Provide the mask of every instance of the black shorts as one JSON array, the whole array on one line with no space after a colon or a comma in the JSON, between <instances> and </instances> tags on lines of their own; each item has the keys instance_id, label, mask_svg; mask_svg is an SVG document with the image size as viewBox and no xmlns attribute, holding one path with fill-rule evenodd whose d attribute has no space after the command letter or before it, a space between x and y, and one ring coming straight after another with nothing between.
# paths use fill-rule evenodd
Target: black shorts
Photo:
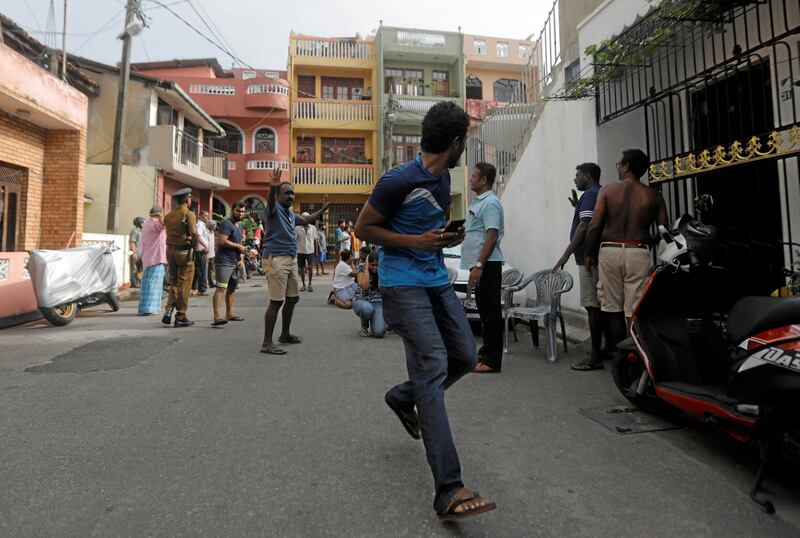
<instances>
[{"instance_id":1,"label":"black shorts","mask_svg":"<svg viewBox=\"0 0 800 538\"><path fill-rule=\"evenodd\" d=\"M307 267L310 269L313 269L315 258L315 254L302 254L298 253L297 258L298 264L298 268L303 269Z\"/></svg>"}]
</instances>

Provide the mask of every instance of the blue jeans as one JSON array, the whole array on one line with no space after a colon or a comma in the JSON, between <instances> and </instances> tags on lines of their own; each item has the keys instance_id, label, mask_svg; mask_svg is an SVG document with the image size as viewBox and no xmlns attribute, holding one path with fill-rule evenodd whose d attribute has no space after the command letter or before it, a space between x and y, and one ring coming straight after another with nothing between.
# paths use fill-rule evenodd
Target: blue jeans
<instances>
[{"instance_id":1,"label":"blue jeans","mask_svg":"<svg viewBox=\"0 0 800 538\"><path fill-rule=\"evenodd\" d=\"M433 508L439 512L445 507L455 489L462 487L460 463L452 437L444 401L445 390L474 368L477 362L476 344L462 306L452 287L448 285L435 288L405 287L382 288L382 295L386 321L403 338L409 380L391 389L387 397L410 411L415 405L419 415L422 437L425 446L427 459L434 477L436 494Z\"/></svg>"},{"instance_id":2,"label":"blue jeans","mask_svg":"<svg viewBox=\"0 0 800 538\"><path fill-rule=\"evenodd\" d=\"M373 337L380 338L384 338L386 331L386 325L383 314L383 304L379 301L374 302L361 299L356 299L353 304L353 310L360 317L362 327L369 328Z\"/></svg>"}]
</instances>

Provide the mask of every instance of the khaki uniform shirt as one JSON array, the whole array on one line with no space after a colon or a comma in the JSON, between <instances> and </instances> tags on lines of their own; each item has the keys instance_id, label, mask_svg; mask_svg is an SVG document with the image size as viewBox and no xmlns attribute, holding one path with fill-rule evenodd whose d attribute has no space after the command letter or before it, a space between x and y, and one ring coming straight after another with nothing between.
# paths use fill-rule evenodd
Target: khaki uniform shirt
<instances>
[{"instance_id":1,"label":"khaki uniform shirt","mask_svg":"<svg viewBox=\"0 0 800 538\"><path fill-rule=\"evenodd\" d=\"M196 218L195 214L183 206L179 206L164 217L164 222L167 234L166 245L181 248L187 248L191 245L191 241L185 240L186 236L196 231ZM183 223L184 215L188 216L188 227Z\"/></svg>"}]
</instances>

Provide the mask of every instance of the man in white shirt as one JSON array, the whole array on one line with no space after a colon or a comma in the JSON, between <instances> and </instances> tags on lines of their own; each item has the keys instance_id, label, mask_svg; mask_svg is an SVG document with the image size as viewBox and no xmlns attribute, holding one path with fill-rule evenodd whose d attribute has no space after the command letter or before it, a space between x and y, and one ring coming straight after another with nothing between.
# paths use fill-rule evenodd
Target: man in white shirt
<instances>
[{"instance_id":1,"label":"man in white shirt","mask_svg":"<svg viewBox=\"0 0 800 538\"><path fill-rule=\"evenodd\" d=\"M335 268L332 289L328 298L328 304L335 304L341 308L348 309L352 309L352 302L358 288L355 278L357 274L351 264L351 260L352 256L349 250L342 250L340 254L340 260Z\"/></svg>"},{"instance_id":2,"label":"man in white shirt","mask_svg":"<svg viewBox=\"0 0 800 538\"><path fill-rule=\"evenodd\" d=\"M195 269L191 295L207 296L208 284L208 262L209 244L213 241L213 237L207 226L210 217L208 211L203 210L199 212L199 217L196 223L197 242L195 246Z\"/></svg>"},{"instance_id":3,"label":"man in white shirt","mask_svg":"<svg viewBox=\"0 0 800 538\"><path fill-rule=\"evenodd\" d=\"M297 246L297 259L299 272L302 283L301 291L313 292L312 281L314 262L315 247L317 239L317 234L316 227L311 224L296 226ZM304 218L311 216L306 211L300 215ZM306 272L308 276L308 285L306 288Z\"/></svg>"}]
</instances>

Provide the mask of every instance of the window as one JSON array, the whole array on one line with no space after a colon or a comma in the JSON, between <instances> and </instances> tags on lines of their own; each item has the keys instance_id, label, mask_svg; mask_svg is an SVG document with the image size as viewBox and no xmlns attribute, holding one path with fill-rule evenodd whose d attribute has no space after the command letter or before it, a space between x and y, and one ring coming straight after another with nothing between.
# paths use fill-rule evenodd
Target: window
<instances>
[{"instance_id":1,"label":"window","mask_svg":"<svg viewBox=\"0 0 800 538\"><path fill-rule=\"evenodd\" d=\"M19 209L22 185L26 175L23 170L0 165L0 251L11 252L17 250L17 241L20 213Z\"/></svg>"},{"instance_id":2,"label":"window","mask_svg":"<svg viewBox=\"0 0 800 538\"><path fill-rule=\"evenodd\" d=\"M393 166L395 166L415 159L420 150L421 135L392 135L392 146Z\"/></svg>"},{"instance_id":3,"label":"window","mask_svg":"<svg viewBox=\"0 0 800 538\"><path fill-rule=\"evenodd\" d=\"M432 91L434 96L439 97L449 97L450 93L449 80L449 71L432 71Z\"/></svg>"},{"instance_id":4,"label":"window","mask_svg":"<svg viewBox=\"0 0 800 538\"><path fill-rule=\"evenodd\" d=\"M483 99L482 92L482 81L476 76L471 75L466 78L466 99L474 99L481 100Z\"/></svg>"},{"instance_id":5,"label":"window","mask_svg":"<svg viewBox=\"0 0 800 538\"><path fill-rule=\"evenodd\" d=\"M298 97L303 98L311 98L316 97L316 79L314 76L302 75L298 75Z\"/></svg>"},{"instance_id":6,"label":"window","mask_svg":"<svg viewBox=\"0 0 800 538\"><path fill-rule=\"evenodd\" d=\"M270 128L263 127L255 132L254 139L254 149L256 153L276 153L277 143L275 132Z\"/></svg>"},{"instance_id":7,"label":"window","mask_svg":"<svg viewBox=\"0 0 800 538\"><path fill-rule=\"evenodd\" d=\"M364 83L362 78L335 77L322 77L323 94L323 98L327 99L348 100L358 100L363 93Z\"/></svg>"},{"instance_id":8,"label":"window","mask_svg":"<svg viewBox=\"0 0 800 538\"><path fill-rule=\"evenodd\" d=\"M365 140L362 138L322 138L322 162L326 164L354 164L358 165L366 163L365 156Z\"/></svg>"},{"instance_id":9,"label":"window","mask_svg":"<svg viewBox=\"0 0 800 538\"><path fill-rule=\"evenodd\" d=\"M236 126L223 122L219 122L220 126L224 128L224 136L216 137L205 136L204 143L215 149L229 153L238 154L244 153L243 144L243 140L241 132Z\"/></svg>"},{"instance_id":10,"label":"window","mask_svg":"<svg viewBox=\"0 0 800 538\"><path fill-rule=\"evenodd\" d=\"M296 163L305 164L314 164L316 161L316 147L314 138L306 137L298 137L297 139L296 160L295 158Z\"/></svg>"},{"instance_id":11,"label":"window","mask_svg":"<svg viewBox=\"0 0 800 538\"><path fill-rule=\"evenodd\" d=\"M178 126L178 116L177 111L173 109L173 107L161 99L159 97L157 107L157 125L169 125Z\"/></svg>"},{"instance_id":12,"label":"window","mask_svg":"<svg viewBox=\"0 0 800 538\"><path fill-rule=\"evenodd\" d=\"M521 86L519 80L511 79L499 79L493 83L494 100L507 103L514 102L515 91ZM520 102L520 99L516 100Z\"/></svg>"},{"instance_id":13,"label":"window","mask_svg":"<svg viewBox=\"0 0 800 538\"><path fill-rule=\"evenodd\" d=\"M497 54L496 55L500 58L504 58L508 57L508 43L504 42L497 42L496 49Z\"/></svg>"},{"instance_id":14,"label":"window","mask_svg":"<svg viewBox=\"0 0 800 538\"><path fill-rule=\"evenodd\" d=\"M580 64L580 59L577 59L574 61L565 68L565 75L566 83L572 82L580 78L580 73L581 69Z\"/></svg>"},{"instance_id":15,"label":"window","mask_svg":"<svg viewBox=\"0 0 800 538\"><path fill-rule=\"evenodd\" d=\"M266 205L262 199L254 196L252 196L243 200L247 214L253 217L253 218L258 217L265 220L266 214Z\"/></svg>"},{"instance_id":16,"label":"window","mask_svg":"<svg viewBox=\"0 0 800 538\"><path fill-rule=\"evenodd\" d=\"M530 49L529 45L525 44L520 44L518 48L518 57L521 59L528 59L530 53Z\"/></svg>"},{"instance_id":17,"label":"window","mask_svg":"<svg viewBox=\"0 0 800 538\"><path fill-rule=\"evenodd\" d=\"M385 83L387 92L399 95L424 96L424 70L415 68L409 69L385 68Z\"/></svg>"},{"instance_id":18,"label":"window","mask_svg":"<svg viewBox=\"0 0 800 538\"><path fill-rule=\"evenodd\" d=\"M482 40L475 39L474 42L474 50L475 54L481 55L485 55L486 53L486 45L485 40L480 39Z\"/></svg>"}]
</instances>

